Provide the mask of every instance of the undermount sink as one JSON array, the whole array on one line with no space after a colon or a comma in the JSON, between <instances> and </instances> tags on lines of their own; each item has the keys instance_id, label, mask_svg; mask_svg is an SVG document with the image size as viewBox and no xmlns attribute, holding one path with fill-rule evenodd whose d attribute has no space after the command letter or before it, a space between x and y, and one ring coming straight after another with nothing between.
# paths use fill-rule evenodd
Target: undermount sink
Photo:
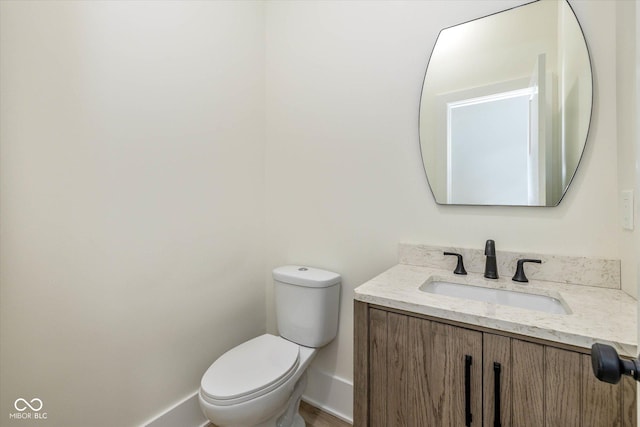
<instances>
[{"instance_id":1,"label":"undermount sink","mask_svg":"<svg viewBox=\"0 0 640 427\"><path fill-rule=\"evenodd\" d=\"M460 284L437 280L427 282L420 287L421 291L429 293L502 305L539 311L556 314L568 314L569 312L559 299L549 296L503 289L490 288L465 284Z\"/></svg>"}]
</instances>

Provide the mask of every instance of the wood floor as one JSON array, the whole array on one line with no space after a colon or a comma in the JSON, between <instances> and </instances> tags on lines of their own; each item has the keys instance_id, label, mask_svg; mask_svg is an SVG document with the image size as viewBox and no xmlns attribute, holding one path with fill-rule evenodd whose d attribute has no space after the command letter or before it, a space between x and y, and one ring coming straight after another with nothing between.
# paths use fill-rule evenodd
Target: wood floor
<instances>
[{"instance_id":1,"label":"wood floor","mask_svg":"<svg viewBox=\"0 0 640 427\"><path fill-rule=\"evenodd\" d=\"M350 424L323 411L303 401L300 403L300 413L306 423L307 427L350 427Z\"/></svg>"},{"instance_id":2,"label":"wood floor","mask_svg":"<svg viewBox=\"0 0 640 427\"><path fill-rule=\"evenodd\" d=\"M323 411L303 401L300 403L300 413L305 421L307 427L350 427L352 425ZM210 427L216 427L215 425L209 424Z\"/></svg>"}]
</instances>

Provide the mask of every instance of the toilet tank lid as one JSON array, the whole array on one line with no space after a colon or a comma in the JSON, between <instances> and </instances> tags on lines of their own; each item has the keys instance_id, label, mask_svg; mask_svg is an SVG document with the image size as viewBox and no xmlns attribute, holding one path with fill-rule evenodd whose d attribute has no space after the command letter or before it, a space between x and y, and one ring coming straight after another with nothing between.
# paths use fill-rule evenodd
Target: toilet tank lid
<instances>
[{"instance_id":1,"label":"toilet tank lid","mask_svg":"<svg viewBox=\"0 0 640 427\"><path fill-rule=\"evenodd\" d=\"M294 265L288 265L273 269L273 275L274 279L280 282L307 287L319 287L319 288L332 286L341 282L341 277L339 274L329 271L306 266Z\"/></svg>"}]
</instances>

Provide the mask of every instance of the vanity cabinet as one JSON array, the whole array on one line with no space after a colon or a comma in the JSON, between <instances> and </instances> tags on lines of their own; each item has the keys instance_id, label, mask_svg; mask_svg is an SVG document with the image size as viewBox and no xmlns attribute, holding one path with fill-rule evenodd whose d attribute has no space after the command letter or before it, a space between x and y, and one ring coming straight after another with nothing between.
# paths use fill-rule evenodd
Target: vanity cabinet
<instances>
[{"instance_id":1,"label":"vanity cabinet","mask_svg":"<svg viewBox=\"0 0 640 427\"><path fill-rule=\"evenodd\" d=\"M559 348L557 344L476 327L368 304L355 301L355 325L354 426L411 427L463 426L508 427L574 427L636 426L635 382L626 377L617 386L599 382L591 372L591 361L587 349Z\"/></svg>"}]
</instances>

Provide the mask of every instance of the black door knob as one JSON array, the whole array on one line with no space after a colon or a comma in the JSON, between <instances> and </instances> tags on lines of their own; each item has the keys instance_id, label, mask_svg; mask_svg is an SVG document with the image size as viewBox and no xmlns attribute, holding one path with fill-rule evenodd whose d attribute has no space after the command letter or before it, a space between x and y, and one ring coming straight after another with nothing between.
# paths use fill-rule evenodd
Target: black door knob
<instances>
[{"instance_id":1,"label":"black door knob","mask_svg":"<svg viewBox=\"0 0 640 427\"><path fill-rule=\"evenodd\" d=\"M627 375L633 377L636 381L640 381L638 371L640 363L638 359L631 360L621 359L615 349L608 345L596 343L591 348L591 354L592 368L595 376L601 381L616 385L619 382L622 375Z\"/></svg>"}]
</instances>

